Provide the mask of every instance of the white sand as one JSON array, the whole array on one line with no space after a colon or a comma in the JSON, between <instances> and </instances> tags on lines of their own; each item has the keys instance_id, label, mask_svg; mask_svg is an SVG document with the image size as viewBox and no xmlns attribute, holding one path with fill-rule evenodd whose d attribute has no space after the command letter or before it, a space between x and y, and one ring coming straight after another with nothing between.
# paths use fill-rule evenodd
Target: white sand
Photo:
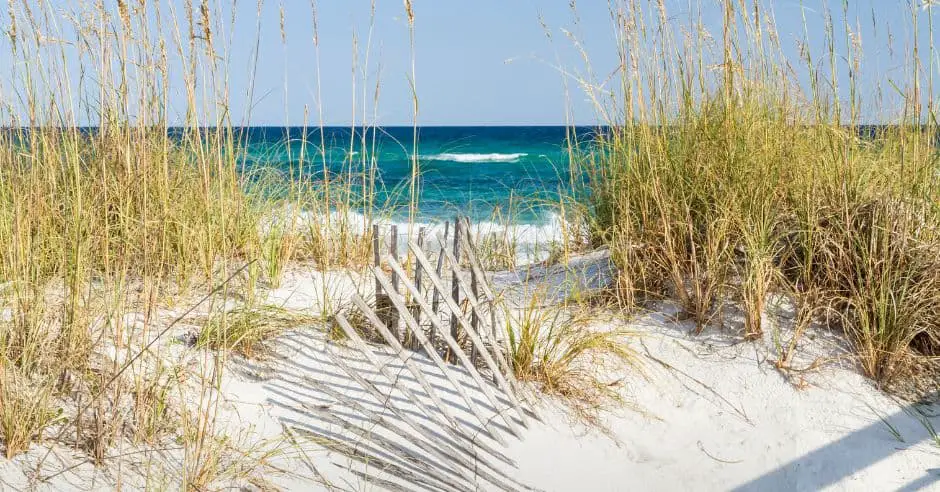
<instances>
[{"instance_id":1,"label":"white sand","mask_svg":"<svg viewBox=\"0 0 940 492\"><path fill-rule=\"evenodd\" d=\"M262 483L292 490L336 489L347 490L585 490L925 490L940 488L940 451L910 405L899 404L877 390L853 368L837 337L820 335L802 340L794 366L804 367L821 355L840 360L788 379L775 369L772 336L759 343L739 343L736 336L714 331L690 337L691 326L674 321L671 305L662 308L627 325L638 334L629 340L640 355L645 374L617 370L603 376L612 381L623 380L621 391L629 406L600 416L609 433L578 424L559 402L542 397L539 406L543 422L532 419L520 438L511 437L504 423L493 421L509 445L505 447L486 435L440 371L422 355L412 357L478 445L458 441L366 363L360 353L326 341L321 325L290 332L278 339L274 355L259 363L230 359L223 378L220 420L237 446L255 457L270 452L265 464L247 466L254 485L240 477L222 485L257 487ZM85 463L40 486L48 490L97 489L160 483L178 487L180 453L169 452L116 459L103 471ZM320 311L325 284L335 305L357 287L367 292L371 284L339 274L322 275L294 269L268 299L290 308ZM37 445L30 453L0 465L0 488L20 489L31 485L28 474L46 448ZM399 385L404 385L430 404L412 375L382 347L373 346ZM452 371L490 418L509 410L505 400L495 409L462 369ZM329 353L361 372L387 399L380 402L344 373ZM81 461L80 453L59 449L42 470L44 476ZM180 346L172 352L191 365L205 364L209 354ZM542 272L539 283L554 283L572 272ZM162 472L142 472L149 455ZM900 432L901 442L878 417L884 417ZM451 456L459 455L470 467L455 466ZM382 423L368 418L371 412L382 415ZM923 407L923 411L935 416L940 409ZM928 419L940 429L940 417ZM425 439L420 432L431 433L436 439ZM611 323L593 329L612 329Z\"/></svg>"},{"instance_id":2,"label":"white sand","mask_svg":"<svg viewBox=\"0 0 940 492\"><path fill-rule=\"evenodd\" d=\"M674 368L670 369L644 355L648 380L626 374L628 388L623 392L638 408L608 416L607 423L618 444L598 435L583 436L556 419L548 429L537 429L514 447L511 455L519 457L522 477L548 490L813 490L828 489L839 490L915 490L940 486L940 448L931 440L926 428L852 369L832 365L805 375L806 387L799 390L773 367L771 350L761 344L737 343L732 338L709 334L691 338L685 334L692 327L677 325L659 314L648 316L634 324L651 355ZM882 415L897 428L905 442L898 441L878 418ZM825 342L818 340L801 350L826 349Z\"/></svg>"}]
</instances>

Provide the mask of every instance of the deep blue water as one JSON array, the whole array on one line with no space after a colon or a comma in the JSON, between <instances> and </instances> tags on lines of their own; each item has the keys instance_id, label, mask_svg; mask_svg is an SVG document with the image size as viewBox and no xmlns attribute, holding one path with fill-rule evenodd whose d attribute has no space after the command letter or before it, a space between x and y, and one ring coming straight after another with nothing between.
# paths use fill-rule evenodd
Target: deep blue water
<instances>
[{"instance_id":1,"label":"deep blue water","mask_svg":"<svg viewBox=\"0 0 940 492\"><path fill-rule=\"evenodd\" d=\"M420 173L419 220L451 219L457 212L479 220L489 219L496 213L509 214L519 222L537 223L546 220L548 207L541 205L557 199L558 193L569 188L569 165L568 136L573 129L580 139L590 138L592 129L555 126L528 126L524 127L419 127L418 132L418 161ZM328 170L332 180L349 179L355 184L362 184L362 171L375 168L379 209L395 211L394 217L406 215L412 174L413 132L411 127L359 128L326 127L322 133ZM253 127L240 130L246 153L246 168L273 167L297 177L303 171L304 178L319 184L324 178L320 129Z\"/></svg>"}]
</instances>

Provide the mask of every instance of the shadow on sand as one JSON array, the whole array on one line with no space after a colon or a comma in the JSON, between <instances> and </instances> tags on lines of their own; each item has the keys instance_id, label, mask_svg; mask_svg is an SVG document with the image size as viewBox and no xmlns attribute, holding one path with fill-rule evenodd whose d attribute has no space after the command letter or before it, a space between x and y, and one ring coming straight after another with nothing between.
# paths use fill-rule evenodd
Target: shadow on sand
<instances>
[{"instance_id":1,"label":"shadow on sand","mask_svg":"<svg viewBox=\"0 0 940 492\"><path fill-rule=\"evenodd\" d=\"M940 446L940 440L934 427L940 418L940 408L926 404L908 404L895 413L789 462L733 490L737 492L812 490L819 490L830 487L887 458L894 453L907 450L922 444ZM922 476L904 485L898 490L908 492L937 489L940 484L940 448L936 452L937 467L925 469ZM885 433L895 434L896 446L884 442ZM935 401L937 393L927 400Z\"/></svg>"},{"instance_id":2,"label":"shadow on sand","mask_svg":"<svg viewBox=\"0 0 940 492\"><path fill-rule=\"evenodd\" d=\"M513 491L533 490L511 477L516 464L502 452L499 441L511 435L501 419L505 415L521 425L521 421L509 412L511 405L502 395L496 406L484 397L464 368L455 366L449 368L490 420L485 424L503 436L492 436L472 414L432 363L416 352L409 355L459 424L451 425L402 362L391 356L386 346L372 345L368 348L382 362L387 378L356 351L327 340L313 329L287 335L284 344L288 351L274 356L275 376L263 382L268 398L282 424L300 439L330 451L330 461L349 475L349 479L388 490L416 490L465 492L486 489ZM362 379L350 377L348 370L354 370ZM252 363L244 361L245 369L253 370Z\"/></svg>"}]
</instances>

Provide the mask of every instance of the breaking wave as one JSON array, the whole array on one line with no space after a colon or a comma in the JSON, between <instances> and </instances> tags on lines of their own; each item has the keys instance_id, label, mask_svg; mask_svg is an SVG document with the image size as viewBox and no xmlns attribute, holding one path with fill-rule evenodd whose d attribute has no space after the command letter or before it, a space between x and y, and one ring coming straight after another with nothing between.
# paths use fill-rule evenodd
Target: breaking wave
<instances>
[{"instance_id":1,"label":"breaking wave","mask_svg":"<svg viewBox=\"0 0 940 492\"><path fill-rule=\"evenodd\" d=\"M525 157L529 154L523 153L441 153L424 157L424 159L435 161L445 161L463 163L484 163L488 162L505 163L511 163L516 162L521 158Z\"/></svg>"}]
</instances>

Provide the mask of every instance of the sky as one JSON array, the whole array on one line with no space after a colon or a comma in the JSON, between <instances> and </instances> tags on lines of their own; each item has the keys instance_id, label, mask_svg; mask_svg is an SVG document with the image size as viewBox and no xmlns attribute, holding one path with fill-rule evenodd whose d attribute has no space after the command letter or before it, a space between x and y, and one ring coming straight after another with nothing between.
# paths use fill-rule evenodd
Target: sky
<instances>
[{"instance_id":1,"label":"sky","mask_svg":"<svg viewBox=\"0 0 940 492\"><path fill-rule=\"evenodd\" d=\"M414 0L414 67L421 125L460 124L565 124L566 116L565 83L558 67L580 64L580 55L560 33L561 28L573 29L570 7L564 0ZM377 77L380 85L378 108L371 117L385 124L412 124L413 104L410 84L412 55L408 25L402 0L377 0L367 69L368 81L363 83L361 71L365 63L371 16L369 0L319 0L318 9L320 76L324 118L329 124L349 124L354 96L352 88L353 36L359 38L356 104L360 112L363 101L371 106ZM288 83L286 93L291 122L296 124L304 118L299 109L305 104L316 113L317 86L310 6L306 0L284 2L287 44L283 47L279 32L280 4L270 1L266 6L266 27L262 29L262 66L255 81L257 93L268 92L252 112L254 121L281 123L284 113L284 80ZM586 43L591 49L590 56L608 71L618 66L613 47L614 37L605 1L595 0L579 7ZM594 120L594 110L582 94L572 94L574 119L585 124ZM549 41L539 17L555 32L555 42ZM361 92L365 84L368 88L365 98Z\"/></svg>"},{"instance_id":2,"label":"sky","mask_svg":"<svg viewBox=\"0 0 940 492\"><path fill-rule=\"evenodd\" d=\"M575 81L589 72L582 55L587 54L594 78L601 81L618 69L616 35L606 0L579 0L574 11L567 0L414 0L414 50L402 0L377 0L373 16L369 0L316 0L319 47L313 44L313 18L310 0L263 0L260 19L256 14L256 0L206 0L228 18L235 13L235 25L222 36L230 65L227 70L231 91L231 110L236 124L281 125L319 124L347 125L352 122L385 125L410 125L414 114L411 84L412 59L420 125L447 125L592 124L598 121L596 106ZM872 96L879 90L891 98L891 81L907 79L904 60L913 39L910 0L848 0L848 20L860 34L865 60L861 83L862 93ZM808 47L819 59L824 53L824 11L829 4L839 34L843 20L841 1L777 0L769 2L786 55L796 63L800 53L797 40L808 37ZM687 25L689 13L701 7L708 32L721 38L721 9L719 0L663 0L676 35ZM929 17L937 13L917 8L921 42L926 44ZM51 11L68 11L84 1L47 0ZM173 93L170 103L179 118L185 111L185 96ZM0 95L9 94L16 83L0 72ZM0 67L12 64L6 40L0 43ZM873 122L889 117L869 109L865 119ZM846 54L841 37L836 46L837 60ZM8 14L0 13L0 25L8 31ZM68 70L78 73L80 62L70 59ZM184 0L159 0L178 9ZM805 70L797 70L801 83L809 82ZM938 67L922 52L923 64ZM847 72L845 61L837 61L843 72ZM256 46L259 54L256 65L253 58Z\"/></svg>"}]
</instances>

